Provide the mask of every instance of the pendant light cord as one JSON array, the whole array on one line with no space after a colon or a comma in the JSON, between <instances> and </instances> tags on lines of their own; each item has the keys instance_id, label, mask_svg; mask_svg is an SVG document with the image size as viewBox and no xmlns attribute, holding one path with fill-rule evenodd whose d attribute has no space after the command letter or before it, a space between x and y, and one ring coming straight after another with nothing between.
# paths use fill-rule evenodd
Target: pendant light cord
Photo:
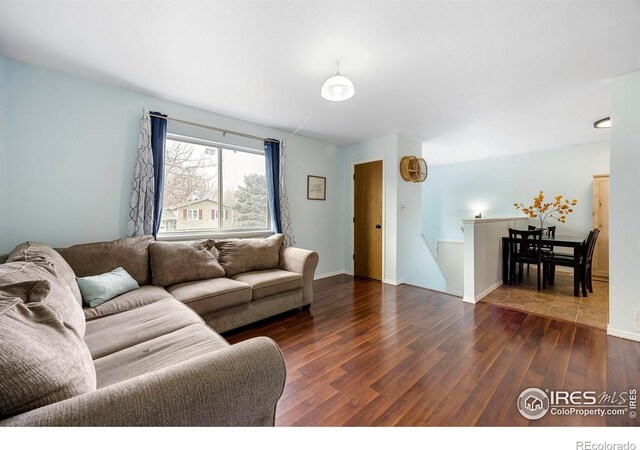
<instances>
[{"instance_id":1,"label":"pendant light cord","mask_svg":"<svg viewBox=\"0 0 640 450\"><path fill-rule=\"evenodd\" d=\"M285 141L290 138L297 134L307 122L308 120L316 110L320 103L320 98L309 112L301 124L297 127L295 131L283 139L283 141Z\"/></svg>"}]
</instances>

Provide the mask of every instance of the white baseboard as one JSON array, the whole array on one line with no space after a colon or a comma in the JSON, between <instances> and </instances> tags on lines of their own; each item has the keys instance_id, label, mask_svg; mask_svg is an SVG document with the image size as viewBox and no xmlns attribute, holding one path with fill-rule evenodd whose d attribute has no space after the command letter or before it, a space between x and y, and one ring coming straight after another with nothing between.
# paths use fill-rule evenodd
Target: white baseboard
<instances>
[{"instance_id":1,"label":"white baseboard","mask_svg":"<svg viewBox=\"0 0 640 450\"><path fill-rule=\"evenodd\" d=\"M460 298L462 299L462 295L456 294L442 290L435 289L428 287L403 282L404 285L414 287L421 289L427 290L429 291L447 295Z\"/></svg>"},{"instance_id":2,"label":"white baseboard","mask_svg":"<svg viewBox=\"0 0 640 450\"><path fill-rule=\"evenodd\" d=\"M476 304L478 302L474 297L468 296L463 296L462 301L468 303L472 304Z\"/></svg>"},{"instance_id":3,"label":"white baseboard","mask_svg":"<svg viewBox=\"0 0 640 450\"><path fill-rule=\"evenodd\" d=\"M321 279L343 274L346 275L353 276L353 273L349 271L346 270L342 271L337 271L329 273L314 276L314 280L319 280ZM403 282L395 280L386 279L382 280L383 283L395 286L402 284L402 283Z\"/></svg>"},{"instance_id":4,"label":"white baseboard","mask_svg":"<svg viewBox=\"0 0 640 450\"><path fill-rule=\"evenodd\" d=\"M634 341L640 342L640 333L614 329L608 326L607 330L607 334L611 336L617 337Z\"/></svg>"},{"instance_id":5,"label":"white baseboard","mask_svg":"<svg viewBox=\"0 0 640 450\"><path fill-rule=\"evenodd\" d=\"M314 280L318 280L335 276L344 274L348 274L349 275L350 273L346 271L334 271L336 272L332 272L314 276Z\"/></svg>"},{"instance_id":6,"label":"white baseboard","mask_svg":"<svg viewBox=\"0 0 640 450\"><path fill-rule=\"evenodd\" d=\"M501 280L491 286L480 294L474 297L465 295L464 297L463 295L463 301L469 303L475 304L479 302L485 297L493 291L502 285L503 285L503 281Z\"/></svg>"}]
</instances>

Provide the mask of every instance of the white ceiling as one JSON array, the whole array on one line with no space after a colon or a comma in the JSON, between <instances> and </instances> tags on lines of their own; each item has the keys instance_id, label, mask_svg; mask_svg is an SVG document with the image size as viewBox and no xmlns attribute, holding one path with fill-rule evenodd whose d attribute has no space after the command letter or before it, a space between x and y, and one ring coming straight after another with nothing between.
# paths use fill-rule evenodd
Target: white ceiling
<instances>
[{"instance_id":1,"label":"white ceiling","mask_svg":"<svg viewBox=\"0 0 640 450\"><path fill-rule=\"evenodd\" d=\"M396 132L422 140L430 163L476 159L608 140L608 131L593 130L592 122L609 114L609 78L640 69L640 2L546 1L472 1L468 2L342 1L18 1L0 0L0 52L9 58L72 73L269 126L293 131L317 102L319 106L300 133L344 145ZM341 104L320 100L320 85L333 73L335 60L340 58L342 70L356 85L356 97Z\"/></svg>"}]
</instances>

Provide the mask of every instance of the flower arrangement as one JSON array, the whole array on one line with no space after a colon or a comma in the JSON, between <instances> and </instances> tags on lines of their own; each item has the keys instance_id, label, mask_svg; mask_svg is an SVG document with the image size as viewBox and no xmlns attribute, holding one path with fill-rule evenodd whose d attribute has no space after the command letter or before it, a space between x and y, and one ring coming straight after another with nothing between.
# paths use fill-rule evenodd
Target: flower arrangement
<instances>
[{"instance_id":1,"label":"flower arrangement","mask_svg":"<svg viewBox=\"0 0 640 450\"><path fill-rule=\"evenodd\" d=\"M563 199L562 195L556 196L554 202L544 202L545 197L543 191L540 191L538 195L533 198L533 205L526 207L521 203L515 203L514 205L516 209L520 210L531 218L537 218L540 222L540 228L544 228L545 219L549 218L554 219L561 223L566 223L567 214L568 215L574 212L573 207L577 205L577 200Z\"/></svg>"}]
</instances>

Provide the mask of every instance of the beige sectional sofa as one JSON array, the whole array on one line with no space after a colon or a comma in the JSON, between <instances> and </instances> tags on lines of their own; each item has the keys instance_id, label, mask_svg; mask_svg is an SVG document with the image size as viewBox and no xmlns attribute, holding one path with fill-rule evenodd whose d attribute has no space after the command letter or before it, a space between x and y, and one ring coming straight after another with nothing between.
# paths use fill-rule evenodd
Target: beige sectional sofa
<instances>
[{"instance_id":1,"label":"beige sectional sofa","mask_svg":"<svg viewBox=\"0 0 640 450\"><path fill-rule=\"evenodd\" d=\"M151 285L153 274L149 256L150 236L109 242L79 245L56 251L42 244L27 243L17 247L0 270L0 426L256 426L273 425L276 405L284 386L286 372L283 358L277 345L269 338L255 338L231 346L217 334L285 311L309 305L313 299L313 278L318 259L316 252L293 248L278 248L277 267L234 274L232 278L225 277L185 282L165 287ZM101 274L122 266L141 286L93 308L84 308L75 278ZM39 388L29 392L30 382Z\"/></svg>"}]
</instances>

